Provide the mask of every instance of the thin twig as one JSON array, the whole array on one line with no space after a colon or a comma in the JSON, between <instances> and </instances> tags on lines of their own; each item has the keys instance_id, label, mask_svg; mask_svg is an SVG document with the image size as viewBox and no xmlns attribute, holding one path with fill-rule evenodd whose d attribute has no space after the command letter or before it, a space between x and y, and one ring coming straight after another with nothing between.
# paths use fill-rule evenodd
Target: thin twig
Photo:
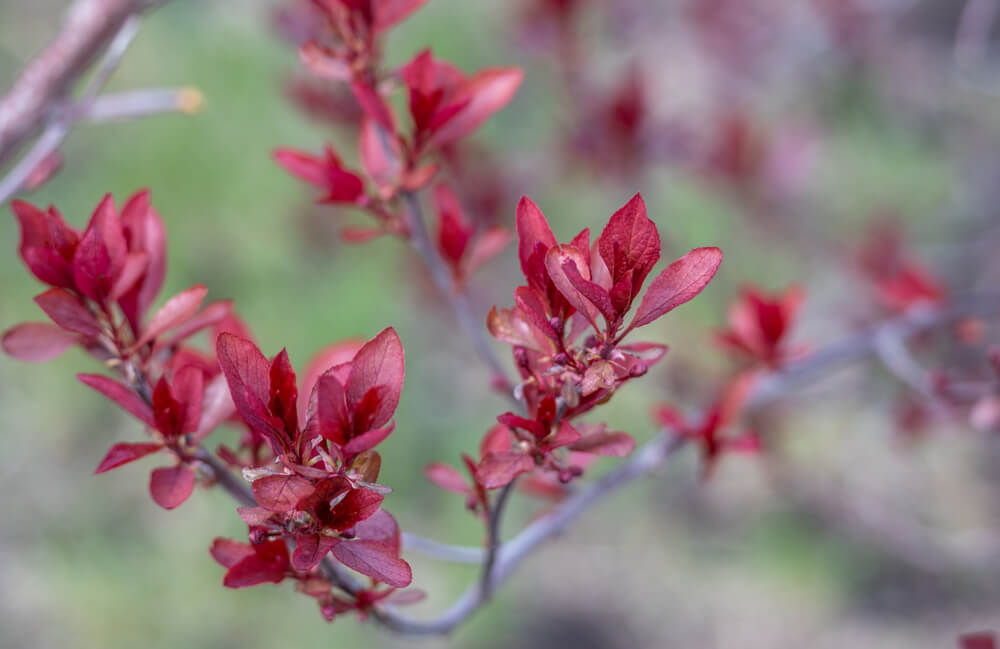
<instances>
[{"instance_id":1,"label":"thin twig","mask_svg":"<svg viewBox=\"0 0 1000 649\"><path fill-rule=\"evenodd\" d=\"M189 87L179 88L154 88L134 90L103 94L95 99L83 112L81 118L91 123L99 123L144 117L160 114L177 112L190 114L198 111L205 99L197 89Z\"/></svg>"},{"instance_id":2,"label":"thin twig","mask_svg":"<svg viewBox=\"0 0 1000 649\"><path fill-rule=\"evenodd\" d=\"M907 313L821 349L807 358L788 366L784 371L772 374L755 383L745 405L745 411L754 411L770 404L822 375L826 371L867 358L876 352L877 339L881 336L895 335L905 338L934 327L949 323L965 315L1000 312L1000 299L994 295L979 295L960 298L942 308L932 311L923 310ZM494 588L506 580L520 563L541 543L559 532L601 499L655 469L684 445L686 439L663 432L635 451L631 457L614 470L575 492L546 515L533 522L510 541L500 546L492 578ZM376 607L373 618L381 625L391 630L408 634L446 634L458 626L486 603L480 583L475 583L448 609L439 616L428 620L414 620L387 606ZM450 553L465 555L477 550L450 547Z\"/></svg>"},{"instance_id":3,"label":"thin twig","mask_svg":"<svg viewBox=\"0 0 1000 649\"><path fill-rule=\"evenodd\" d=\"M501 542L501 528L503 515L510 496L515 488L516 478L501 489L497 495L489 513L487 530L488 539L485 557L482 566L480 580L480 597L484 602L489 600L492 596L494 588L494 570Z\"/></svg>"},{"instance_id":4,"label":"thin twig","mask_svg":"<svg viewBox=\"0 0 1000 649\"><path fill-rule=\"evenodd\" d=\"M418 196L412 192L404 192L403 197L409 218L409 224L411 231L411 243L422 259L438 289L451 306L461 326L475 346L477 353L488 366L494 375L502 379L505 385L505 391L509 394L513 387L506 371L483 334L485 321L475 317L465 291L456 288L452 276L431 242L423 217Z\"/></svg>"},{"instance_id":5,"label":"thin twig","mask_svg":"<svg viewBox=\"0 0 1000 649\"><path fill-rule=\"evenodd\" d=\"M46 127L42 134L25 154L0 182L0 204L4 203L23 187L34 170L60 146L70 131L74 123L86 112L117 67L122 57L138 31L140 22L137 16L132 15L123 22L111 42L97 67L94 77L88 85L81 99L77 102L63 107L60 113Z\"/></svg>"},{"instance_id":6,"label":"thin twig","mask_svg":"<svg viewBox=\"0 0 1000 649\"><path fill-rule=\"evenodd\" d=\"M63 27L52 43L26 67L0 103L0 166L7 161L21 143L50 119L51 109L65 99L75 82L87 69L130 16L145 7L146 3L130 0L76 0L67 13Z\"/></svg>"}]
</instances>

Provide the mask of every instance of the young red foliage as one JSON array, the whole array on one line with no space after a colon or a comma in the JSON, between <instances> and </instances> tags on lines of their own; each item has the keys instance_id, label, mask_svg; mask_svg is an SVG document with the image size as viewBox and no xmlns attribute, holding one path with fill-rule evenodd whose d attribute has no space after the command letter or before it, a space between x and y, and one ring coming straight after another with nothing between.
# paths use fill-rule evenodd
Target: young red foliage
<instances>
[{"instance_id":1,"label":"young red foliage","mask_svg":"<svg viewBox=\"0 0 1000 649\"><path fill-rule=\"evenodd\" d=\"M787 336L794 325L804 297L802 290L795 285L778 294L770 295L753 286L747 286L742 289L740 296L730 307L728 317L728 329L716 333L716 340L724 347L752 362L761 364L773 369L780 367L794 355L787 347Z\"/></svg>"}]
</instances>

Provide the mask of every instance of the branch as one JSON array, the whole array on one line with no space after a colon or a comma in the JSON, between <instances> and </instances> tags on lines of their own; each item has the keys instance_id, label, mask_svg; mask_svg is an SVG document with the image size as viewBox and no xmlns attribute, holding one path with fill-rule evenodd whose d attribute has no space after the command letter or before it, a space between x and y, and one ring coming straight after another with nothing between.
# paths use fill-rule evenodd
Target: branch
<instances>
[{"instance_id":1,"label":"branch","mask_svg":"<svg viewBox=\"0 0 1000 649\"><path fill-rule=\"evenodd\" d=\"M118 111L123 114L122 95L98 99L97 95L106 84L138 30L140 12L164 0L77 0L68 13L64 28L53 43L27 67L0 104L0 167L13 155L21 144L41 127L41 135L0 182L0 205L8 200L25 185L31 175L63 142L76 122L87 117L96 107L98 119ZM87 72L91 63L107 44L106 49L79 101L67 100L76 80ZM148 104L133 112L138 115L154 112ZM126 97L132 103L138 102L139 96ZM188 93L187 105L194 106ZM164 97L154 97L162 103Z\"/></svg>"},{"instance_id":2,"label":"branch","mask_svg":"<svg viewBox=\"0 0 1000 649\"><path fill-rule=\"evenodd\" d=\"M477 353L495 375L503 380L506 392L510 393L514 385L509 379L504 368L483 333L483 322L474 316L466 292L456 288L450 272L433 246L424 222L418 196L412 192L404 192L403 197L407 212L411 233L410 241L428 269L438 289L451 306L461 326L475 346Z\"/></svg>"},{"instance_id":3,"label":"branch","mask_svg":"<svg viewBox=\"0 0 1000 649\"><path fill-rule=\"evenodd\" d=\"M150 116L165 113L179 112L189 114L197 112L204 103L204 98L200 91L191 87L179 88L153 88L110 93L99 96L83 111L82 118L91 123L99 123Z\"/></svg>"},{"instance_id":4,"label":"branch","mask_svg":"<svg viewBox=\"0 0 1000 649\"><path fill-rule=\"evenodd\" d=\"M129 17L145 8L150 3L138 0L76 0L67 13L62 30L42 53L28 65L0 103L0 164L6 162L21 143L48 120L53 106L65 99L75 81L84 74L103 48L121 29Z\"/></svg>"},{"instance_id":5,"label":"branch","mask_svg":"<svg viewBox=\"0 0 1000 649\"><path fill-rule=\"evenodd\" d=\"M975 295L959 298L942 308L933 310L922 309L909 312L823 348L803 360L788 366L785 370L765 376L752 387L744 408L748 412L761 409L830 370L865 359L876 352L878 341L890 336L905 338L968 315L1000 312L1000 297L993 295ZM541 543L556 534L600 500L658 467L684 445L686 440L663 432L642 446L626 461L614 470L575 492L550 512L529 525L514 538L500 547L492 577L494 588L506 580L523 560ZM438 617L423 621L406 617L389 607L376 607L373 618L390 630L408 634L446 634L466 620L487 601L479 584L473 584L450 608ZM467 558L482 550L432 544L435 550L446 548L448 554Z\"/></svg>"},{"instance_id":6,"label":"branch","mask_svg":"<svg viewBox=\"0 0 1000 649\"><path fill-rule=\"evenodd\" d=\"M0 182L0 204L4 203L14 194L21 189L34 170L59 147L81 114L89 107L108 80L137 33L139 28L138 18L129 16L118 30L98 66L94 77L87 88L82 99L77 103L64 107L56 117L50 122L36 142Z\"/></svg>"}]
</instances>

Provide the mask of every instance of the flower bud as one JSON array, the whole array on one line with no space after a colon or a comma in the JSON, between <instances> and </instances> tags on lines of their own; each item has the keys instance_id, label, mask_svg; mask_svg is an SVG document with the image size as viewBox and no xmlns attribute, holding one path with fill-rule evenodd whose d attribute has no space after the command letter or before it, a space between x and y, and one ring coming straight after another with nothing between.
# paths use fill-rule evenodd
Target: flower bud
<instances>
[{"instance_id":1,"label":"flower bud","mask_svg":"<svg viewBox=\"0 0 1000 649\"><path fill-rule=\"evenodd\" d=\"M557 332L561 332L564 326L564 322L561 318L557 317L552 317L549 321L550 326Z\"/></svg>"}]
</instances>

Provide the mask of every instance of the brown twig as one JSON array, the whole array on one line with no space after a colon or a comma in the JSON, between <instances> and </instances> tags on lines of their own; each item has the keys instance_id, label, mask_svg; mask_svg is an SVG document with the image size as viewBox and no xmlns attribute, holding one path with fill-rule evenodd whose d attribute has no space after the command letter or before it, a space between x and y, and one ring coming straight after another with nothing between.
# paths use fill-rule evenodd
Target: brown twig
<instances>
[{"instance_id":1,"label":"brown twig","mask_svg":"<svg viewBox=\"0 0 1000 649\"><path fill-rule=\"evenodd\" d=\"M0 203L5 202L25 185L36 168L58 149L77 121L90 118L95 110L98 118L112 114L116 103L119 113L126 113L121 106L123 97L99 99L97 95L106 84L138 29L138 15L144 10L164 0L77 0L70 8L63 29L48 48L30 63L0 102L0 167L9 161L25 141L41 129L39 137L0 181ZM94 61L103 50L103 55L80 100L71 100L69 96L77 80L86 74ZM132 114L146 114L153 112L147 104ZM140 97L130 96L129 101L136 102Z\"/></svg>"},{"instance_id":2,"label":"brown twig","mask_svg":"<svg viewBox=\"0 0 1000 649\"><path fill-rule=\"evenodd\" d=\"M476 318L465 292L456 288L452 277L430 239L423 217L418 196L412 192L404 192L403 197L411 233L410 241L426 266L442 296L448 301L460 325L474 345L478 354L495 376L502 379L508 392L513 389L513 384L509 379L505 370L483 333L485 319Z\"/></svg>"}]
</instances>

